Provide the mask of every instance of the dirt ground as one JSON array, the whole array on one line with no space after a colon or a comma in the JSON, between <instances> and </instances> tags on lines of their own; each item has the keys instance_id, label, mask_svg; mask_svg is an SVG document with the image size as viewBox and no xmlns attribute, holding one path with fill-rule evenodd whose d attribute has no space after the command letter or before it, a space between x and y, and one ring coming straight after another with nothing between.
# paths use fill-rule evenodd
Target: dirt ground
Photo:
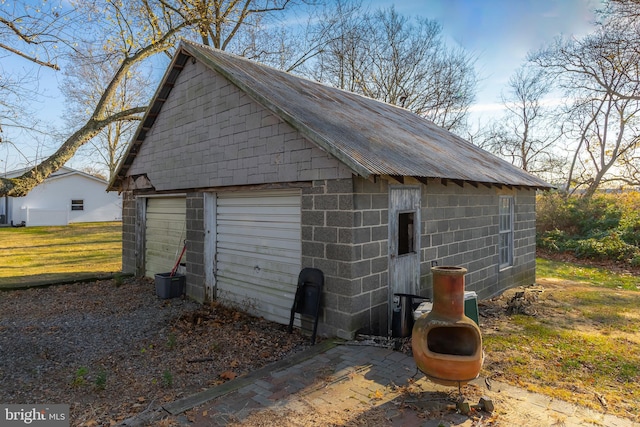
<instances>
[{"instance_id":1,"label":"dirt ground","mask_svg":"<svg viewBox=\"0 0 640 427\"><path fill-rule=\"evenodd\" d=\"M160 300L156 297L153 281L130 279L119 285L113 280L0 293L0 389L0 403L67 403L71 405L71 426L111 426L146 410L228 381L309 347L307 339L296 332L288 334L285 327L218 305L202 305L183 299ZM341 425L368 426L389 425L389 410L411 409L424 419L433 414L433 408L419 407L429 392L410 384L399 384L396 389L383 391L390 400L384 405L370 405L360 414L354 409L342 410L331 405L301 414L285 408L278 412L262 412L244 421L243 425ZM506 330L511 327L505 311L505 303L517 290L511 290L500 299L481 304L482 330ZM507 425L508 414L492 420L491 415L479 414L482 418L468 418L470 425ZM472 403L486 392L485 384L470 384L464 393ZM544 316L566 316L561 306L544 311ZM523 409L519 423L525 426L533 419ZM455 405L455 396L444 393L437 396ZM164 426L180 425L177 418L162 420ZM524 310L542 310L536 303L520 307ZM326 380L326 373L317 372L318 383ZM567 285L548 282L543 285L548 288ZM496 399L508 399L505 394ZM446 414L454 416L455 409ZM497 380L510 380L496 376Z\"/></svg>"},{"instance_id":2,"label":"dirt ground","mask_svg":"<svg viewBox=\"0 0 640 427\"><path fill-rule=\"evenodd\" d=\"M131 279L118 286L111 280L0 293L0 403L61 403L71 405L71 426L109 426L151 407L222 383L308 347L308 339L296 332L288 334L285 327L218 305L201 305L181 298L162 300L156 297L153 281Z\"/></svg>"}]
</instances>

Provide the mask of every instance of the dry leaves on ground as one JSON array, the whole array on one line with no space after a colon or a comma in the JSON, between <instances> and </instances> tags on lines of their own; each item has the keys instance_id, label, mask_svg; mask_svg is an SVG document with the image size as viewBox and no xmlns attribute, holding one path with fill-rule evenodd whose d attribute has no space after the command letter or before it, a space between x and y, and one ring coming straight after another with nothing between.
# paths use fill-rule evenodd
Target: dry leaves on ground
<instances>
[{"instance_id":1,"label":"dry leaves on ground","mask_svg":"<svg viewBox=\"0 0 640 427\"><path fill-rule=\"evenodd\" d=\"M0 293L0 381L0 403L59 403L71 405L71 426L111 425L153 406L179 398L229 380L280 359L307 346L308 340L297 332L288 335L285 327L218 304L204 305L181 298L162 300L156 296L153 282L145 279L128 279L120 287L112 280Z\"/></svg>"}]
</instances>

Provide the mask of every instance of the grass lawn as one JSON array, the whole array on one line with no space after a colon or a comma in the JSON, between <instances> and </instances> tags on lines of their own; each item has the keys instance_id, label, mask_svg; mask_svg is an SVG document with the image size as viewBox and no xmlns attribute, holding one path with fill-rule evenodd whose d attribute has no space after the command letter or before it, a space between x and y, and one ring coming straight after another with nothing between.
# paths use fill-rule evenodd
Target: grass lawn
<instances>
[{"instance_id":1,"label":"grass lawn","mask_svg":"<svg viewBox=\"0 0 640 427\"><path fill-rule=\"evenodd\" d=\"M487 359L482 373L547 395L639 421L637 407L640 397L640 277L613 273L603 269L538 259L537 266L537 291L531 304L533 313L504 316L497 320L487 319L487 327L482 332ZM512 290L505 293L505 297L515 294Z\"/></svg>"},{"instance_id":2,"label":"grass lawn","mask_svg":"<svg viewBox=\"0 0 640 427\"><path fill-rule=\"evenodd\" d=\"M0 251L3 260L0 264L0 288L4 288L37 284L42 284L101 276L121 271L121 251L122 245L121 222L102 222L98 223L77 223L66 226L38 227L0 227Z\"/></svg>"}]
</instances>

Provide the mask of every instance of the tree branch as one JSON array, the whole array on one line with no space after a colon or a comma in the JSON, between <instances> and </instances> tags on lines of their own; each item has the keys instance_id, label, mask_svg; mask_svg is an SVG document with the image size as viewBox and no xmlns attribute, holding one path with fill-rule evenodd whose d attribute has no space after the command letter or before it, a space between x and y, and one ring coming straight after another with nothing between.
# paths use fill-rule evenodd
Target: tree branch
<instances>
[{"instance_id":1,"label":"tree branch","mask_svg":"<svg viewBox=\"0 0 640 427\"><path fill-rule=\"evenodd\" d=\"M34 57L28 55L16 49L10 47L4 44L0 43L0 49L4 49L21 57L42 66L48 67L53 69L57 71L61 68L56 64L49 62L42 61Z\"/></svg>"}]
</instances>

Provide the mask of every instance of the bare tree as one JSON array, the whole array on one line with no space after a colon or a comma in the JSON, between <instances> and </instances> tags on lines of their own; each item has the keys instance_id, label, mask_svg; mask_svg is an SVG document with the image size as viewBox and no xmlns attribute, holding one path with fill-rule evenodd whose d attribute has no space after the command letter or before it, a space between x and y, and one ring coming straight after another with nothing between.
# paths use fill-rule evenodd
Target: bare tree
<instances>
[{"instance_id":1,"label":"bare tree","mask_svg":"<svg viewBox=\"0 0 640 427\"><path fill-rule=\"evenodd\" d=\"M338 1L334 10L325 10L321 16L319 25L326 37L326 41L323 51L318 55L316 63L307 70L308 74L318 81L352 92L358 92L361 83L364 79L362 72L371 66L370 62L363 47L367 46L367 24L362 15L361 2L354 2Z\"/></svg>"},{"instance_id":2,"label":"bare tree","mask_svg":"<svg viewBox=\"0 0 640 427\"><path fill-rule=\"evenodd\" d=\"M507 93L502 95L502 101L505 108L505 115L499 120L495 122L488 134L484 136L486 142L484 144L489 150L511 161L511 163L529 172L548 179L554 181L558 171L562 169L564 161L560 156L557 149L557 145L562 135L562 126L557 123L557 114L551 106L545 104L545 100L552 87L549 80L541 70L526 65L517 70L510 78L507 89Z\"/></svg>"},{"instance_id":3,"label":"bare tree","mask_svg":"<svg viewBox=\"0 0 640 427\"><path fill-rule=\"evenodd\" d=\"M337 15L340 21L333 27L335 31L324 50L319 56L314 77L335 86L406 108L450 130L463 126L469 106L474 100L477 80L474 69L475 59L460 49L449 48L443 41L441 27L437 22L422 18L412 20L397 13L394 8L378 10L373 13L361 12L356 8L349 8L343 4L345 12Z\"/></svg>"},{"instance_id":4,"label":"bare tree","mask_svg":"<svg viewBox=\"0 0 640 427\"><path fill-rule=\"evenodd\" d=\"M67 26L74 23L74 16L63 8L62 2L30 2L22 0L15 0L11 2L1 2L0 7L0 51L20 57L40 66L58 70L56 50L51 48L54 44L65 43L66 37L65 30Z\"/></svg>"},{"instance_id":5,"label":"bare tree","mask_svg":"<svg viewBox=\"0 0 640 427\"><path fill-rule=\"evenodd\" d=\"M633 90L640 81L640 70L634 60L640 57L640 16L640 0L611 0L605 3L605 8L599 11L601 19L599 23L600 28L608 33L609 37L601 37L600 41L602 49L609 53L601 59L608 62L610 67L615 67L620 75L629 83L618 87L613 87L598 75L596 70L591 71L591 77L617 97L640 100L640 94Z\"/></svg>"},{"instance_id":6,"label":"bare tree","mask_svg":"<svg viewBox=\"0 0 640 427\"><path fill-rule=\"evenodd\" d=\"M531 60L553 75L558 86L563 90L568 101L565 115L567 122L568 136L573 138L575 145L565 187L567 191L583 188L585 197L590 197L602 183L625 179L629 182L633 181L630 176L620 175L630 171L622 165L625 160L635 158L640 138L637 117L640 112L640 99L635 94L640 93L640 82L628 71L637 68L640 57L636 48L640 39L628 39L634 33L625 31L618 32L619 28L609 26L605 23L595 32L581 39L558 40L551 46L532 55Z\"/></svg>"},{"instance_id":7,"label":"bare tree","mask_svg":"<svg viewBox=\"0 0 640 427\"><path fill-rule=\"evenodd\" d=\"M0 2L0 143L5 144L5 148L12 147L12 151L17 153L26 161L27 155L22 153L23 148L14 136L37 140L41 139L43 134L48 131L43 124L38 121L30 105L40 96L42 87L38 83L39 74L32 67L48 70L59 70L58 60L60 51L57 47L69 47L65 44L67 25L75 25L74 16L64 8L61 1L37 2L36 3L20 0L9 2ZM12 58L24 64L23 71L19 73L6 66L7 60Z\"/></svg>"},{"instance_id":8,"label":"bare tree","mask_svg":"<svg viewBox=\"0 0 640 427\"><path fill-rule=\"evenodd\" d=\"M74 128L86 121L98 102L102 89L114 74L117 63L110 61L108 52L95 53L90 45L82 49L77 49L66 62L69 66L64 69L64 80L60 87L66 99L65 121L68 128ZM136 120L112 122L85 145L77 151L76 156L93 159L93 169L107 175L109 180L114 174L128 142L134 131L137 124ZM129 108L150 99L152 87L148 83L151 79L146 73L142 73L138 67L133 67L125 77L112 98L108 100L107 114L112 114Z\"/></svg>"},{"instance_id":9,"label":"bare tree","mask_svg":"<svg viewBox=\"0 0 640 427\"><path fill-rule=\"evenodd\" d=\"M640 185L637 175L633 173L633 163L629 160L637 157L640 138L640 130L637 116L640 114L640 103L632 99L621 99L612 93L598 98L582 99L576 100L570 107L567 112L569 132L578 143L578 147L574 152L565 191L584 189L584 197L591 197L601 185L607 183L624 182L635 186Z\"/></svg>"},{"instance_id":10,"label":"bare tree","mask_svg":"<svg viewBox=\"0 0 640 427\"><path fill-rule=\"evenodd\" d=\"M293 0L114 0L105 1L95 0L91 2L80 1L73 11L86 22L98 22L111 28L110 36L103 41L105 47L111 54L110 59L118 65L111 79L102 87L96 90L99 94L95 106L84 123L62 142L54 153L21 176L13 179L0 178L0 196L23 196L66 163L81 147L110 125L120 122L139 120L146 108L145 102L115 111L112 108L121 93L120 89L133 69L141 63L159 53L170 53L179 35L195 31L204 43L225 49L250 16L279 12L293 4ZM72 45L74 35L86 33L82 27L68 27L64 42ZM48 34L46 27L36 27L35 34ZM6 28L11 29L12 19L0 22ZM26 33L15 32L16 38L21 39ZM10 11L7 16L14 17Z\"/></svg>"}]
</instances>

